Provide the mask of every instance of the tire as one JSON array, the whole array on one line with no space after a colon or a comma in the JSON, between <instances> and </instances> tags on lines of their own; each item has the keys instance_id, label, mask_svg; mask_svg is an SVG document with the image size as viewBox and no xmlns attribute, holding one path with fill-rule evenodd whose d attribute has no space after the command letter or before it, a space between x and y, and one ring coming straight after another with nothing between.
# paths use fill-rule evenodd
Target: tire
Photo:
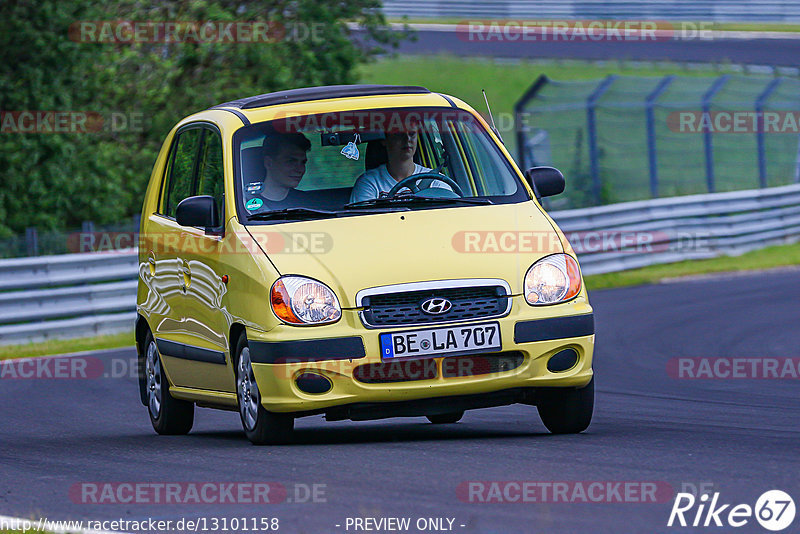
<instances>
[{"instance_id":1,"label":"tire","mask_svg":"<svg viewBox=\"0 0 800 534\"><path fill-rule=\"evenodd\" d=\"M282 414L269 412L262 406L260 392L254 376L246 335L243 333L238 341L236 351L236 371L237 397L241 422L246 436L254 445L283 444L291 440L295 418L290 414Z\"/></svg>"},{"instance_id":2,"label":"tire","mask_svg":"<svg viewBox=\"0 0 800 534\"><path fill-rule=\"evenodd\" d=\"M169 383L163 370L163 366L152 333L148 332L145 342L145 370L146 392L148 412L154 430L161 435L183 435L189 433L193 425L194 415L194 403L173 398L169 392Z\"/></svg>"},{"instance_id":3,"label":"tire","mask_svg":"<svg viewBox=\"0 0 800 534\"><path fill-rule=\"evenodd\" d=\"M554 434L567 434L580 433L588 427L592 419L594 403L594 377L588 385L580 389L566 388L550 388L540 390L540 396L537 402L538 411L542 421L548 430Z\"/></svg>"},{"instance_id":4,"label":"tire","mask_svg":"<svg viewBox=\"0 0 800 534\"><path fill-rule=\"evenodd\" d=\"M427 418L432 424L452 424L457 422L464 416L464 411L459 411L461 412L456 412L444 414L428 415Z\"/></svg>"}]
</instances>

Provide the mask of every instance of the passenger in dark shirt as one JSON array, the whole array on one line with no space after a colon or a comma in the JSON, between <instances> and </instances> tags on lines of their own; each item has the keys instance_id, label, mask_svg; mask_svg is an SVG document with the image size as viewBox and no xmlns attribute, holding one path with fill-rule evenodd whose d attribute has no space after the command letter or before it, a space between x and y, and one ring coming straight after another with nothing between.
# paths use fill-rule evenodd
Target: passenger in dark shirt
<instances>
[{"instance_id":1,"label":"passenger in dark shirt","mask_svg":"<svg viewBox=\"0 0 800 534\"><path fill-rule=\"evenodd\" d=\"M296 189L303 177L308 159L307 154L311 147L310 141L301 133L267 135L264 140L263 147L263 161L266 173L262 188L254 198L260 198L263 202L263 207L258 207L259 211L265 210L282 209L288 207L302 206L306 193Z\"/></svg>"}]
</instances>

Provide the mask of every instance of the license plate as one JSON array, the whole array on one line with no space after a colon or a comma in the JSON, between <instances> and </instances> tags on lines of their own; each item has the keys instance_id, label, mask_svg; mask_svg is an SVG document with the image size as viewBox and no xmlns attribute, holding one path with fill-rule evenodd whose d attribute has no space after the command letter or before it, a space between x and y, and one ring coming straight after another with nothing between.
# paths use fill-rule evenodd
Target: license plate
<instances>
[{"instance_id":1,"label":"license plate","mask_svg":"<svg viewBox=\"0 0 800 534\"><path fill-rule=\"evenodd\" d=\"M444 355L465 354L490 351L500 349L501 343L499 323L491 323L463 326L434 328L401 332L380 334L380 340L382 359L417 358L432 357Z\"/></svg>"}]
</instances>

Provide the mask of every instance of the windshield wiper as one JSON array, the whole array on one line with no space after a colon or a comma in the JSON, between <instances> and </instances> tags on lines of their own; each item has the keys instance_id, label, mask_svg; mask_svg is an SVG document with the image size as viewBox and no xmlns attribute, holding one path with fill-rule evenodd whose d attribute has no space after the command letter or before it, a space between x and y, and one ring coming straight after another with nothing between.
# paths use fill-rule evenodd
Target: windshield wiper
<instances>
[{"instance_id":1,"label":"windshield wiper","mask_svg":"<svg viewBox=\"0 0 800 534\"><path fill-rule=\"evenodd\" d=\"M248 221L257 220L287 219L298 220L306 220L328 218L337 216L338 212L325 210L321 210L305 208L294 207L277 210L255 213L248 216Z\"/></svg>"},{"instance_id":2,"label":"windshield wiper","mask_svg":"<svg viewBox=\"0 0 800 534\"><path fill-rule=\"evenodd\" d=\"M463 204L482 205L493 204L492 200L485 198L454 198L432 197L426 197L415 195L404 195L392 197L372 199L346 204L344 209L356 209L375 206L375 207L391 205L428 204Z\"/></svg>"},{"instance_id":3,"label":"windshield wiper","mask_svg":"<svg viewBox=\"0 0 800 534\"><path fill-rule=\"evenodd\" d=\"M370 209L360 210L357 206L346 211L337 211L321 210L297 207L271 211L268 211L252 214L248 217L248 221L261 220L273 220L277 219L292 220L308 220L330 218L363 214L374 214L375 210ZM385 212L406 211L411 208L400 206L391 206L384 209Z\"/></svg>"}]
</instances>

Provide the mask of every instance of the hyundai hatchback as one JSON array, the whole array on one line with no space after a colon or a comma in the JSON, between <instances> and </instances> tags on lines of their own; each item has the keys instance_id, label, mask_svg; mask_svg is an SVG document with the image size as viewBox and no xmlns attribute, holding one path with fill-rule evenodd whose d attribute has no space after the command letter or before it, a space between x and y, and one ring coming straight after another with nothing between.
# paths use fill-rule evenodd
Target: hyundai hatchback
<instances>
[{"instance_id":1,"label":"hyundai hatchback","mask_svg":"<svg viewBox=\"0 0 800 534\"><path fill-rule=\"evenodd\" d=\"M564 178L558 170L540 166L521 173L497 134L475 110L457 98L413 86L352 85L295 89L227 102L181 120L166 137L152 172L142 211L136 337L140 366L139 391L154 428L159 434L185 434L192 429L195 406L238 411L246 436L255 444L288 442L297 417L322 414L329 420L363 420L424 415L433 424L456 423L466 410L519 403L536 407L545 426L553 433L581 433L591 422L594 399L592 360L594 341L593 315L574 250L540 204L540 198L564 191Z\"/></svg>"}]
</instances>

